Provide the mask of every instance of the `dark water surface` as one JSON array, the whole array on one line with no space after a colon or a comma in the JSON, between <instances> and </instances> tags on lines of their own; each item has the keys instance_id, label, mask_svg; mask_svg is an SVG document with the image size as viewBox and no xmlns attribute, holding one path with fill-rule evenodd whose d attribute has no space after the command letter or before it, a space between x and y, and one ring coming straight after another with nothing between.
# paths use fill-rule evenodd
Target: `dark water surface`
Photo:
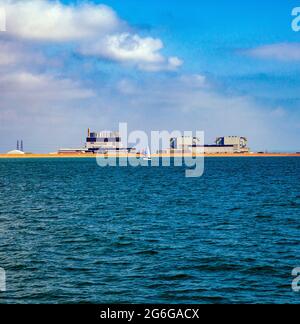
<instances>
[{"instance_id":1,"label":"dark water surface","mask_svg":"<svg viewBox=\"0 0 300 324\"><path fill-rule=\"evenodd\" d=\"M0 303L185 303L299 303L300 295L291 290L291 270L300 265L300 158L206 158L205 173L202 178L186 179L182 168L101 168L91 159L0 160L0 267L5 268L7 275L7 292L0 294Z\"/></svg>"}]
</instances>

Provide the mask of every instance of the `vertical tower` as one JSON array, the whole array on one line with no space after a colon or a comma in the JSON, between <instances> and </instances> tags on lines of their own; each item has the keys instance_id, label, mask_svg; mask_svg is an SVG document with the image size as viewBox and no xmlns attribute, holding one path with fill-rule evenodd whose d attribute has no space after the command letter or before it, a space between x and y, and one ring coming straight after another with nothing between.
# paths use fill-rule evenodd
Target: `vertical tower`
<instances>
[{"instance_id":1,"label":"vertical tower","mask_svg":"<svg viewBox=\"0 0 300 324\"><path fill-rule=\"evenodd\" d=\"M17 148L15 149L19 150L19 139L17 142Z\"/></svg>"},{"instance_id":2,"label":"vertical tower","mask_svg":"<svg viewBox=\"0 0 300 324\"><path fill-rule=\"evenodd\" d=\"M24 151L23 144L23 140L21 140L21 144L20 151L24 152L22 151Z\"/></svg>"},{"instance_id":3,"label":"vertical tower","mask_svg":"<svg viewBox=\"0 0 300 324\"><path fill-rule=\"evenodd\" d=\"M90 138L90 128L88 128L88 138Z\"/></svg>"}]
</instances>

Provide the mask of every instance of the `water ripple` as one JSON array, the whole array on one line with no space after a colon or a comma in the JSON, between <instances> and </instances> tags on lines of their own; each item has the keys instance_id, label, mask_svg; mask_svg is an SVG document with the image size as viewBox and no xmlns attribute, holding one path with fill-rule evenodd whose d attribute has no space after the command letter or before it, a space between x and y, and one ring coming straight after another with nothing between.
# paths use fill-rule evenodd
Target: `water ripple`
<instances>
[{"instance_id":1,"label":"water ripple","mask_svg":"<svg viewBox=\"0 0 300 324\"><path fill-rule=\"evenodd\" d=\"M120 168L100 169L93 160L86 159L46 160L0 160L0 267L6 268L8 291L0 294L0 303L229 303L298 303L298 295L291 291L291 270L299 265L300 245L300 178L300 162L299 158L237 159L207 159L204 177L197 179L185 179L183 168Z\"/></svg>"}]
</instances>

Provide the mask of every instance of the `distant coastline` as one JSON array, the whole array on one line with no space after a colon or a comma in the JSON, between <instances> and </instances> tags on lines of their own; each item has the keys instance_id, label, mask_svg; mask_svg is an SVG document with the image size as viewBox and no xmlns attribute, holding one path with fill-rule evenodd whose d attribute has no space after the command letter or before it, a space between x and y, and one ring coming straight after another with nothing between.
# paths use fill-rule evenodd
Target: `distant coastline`
<instances>
[{"instance_id":1,"label":"distant coastline","mask_svg":"<svg viewBox=\"0 0 300 324\"><path fill-rule=\"evenodd\" d=\"M108 158L112 158L116 157L121 158L134 158L139 157L139 154L121 154L117 155L109 154L98 155L94 154L25 154L27 153L21 155L17 154L18 155L10 154L0 154L0 159L19 159L42 158L50 158L54 159L71 158L94 158L99 157ZM218 158L222 157L222 158L226 157L230 158L239 157L245 157L243 158L250 157L300 157L300 153L245 153L243 154L205 154L204 157L213 157ZM190 154L178 155L180 154L152 154L152 158L167 158L182 157L199 157L204 155L198 154L194 155Z\"/></svg>"}]
</instances>

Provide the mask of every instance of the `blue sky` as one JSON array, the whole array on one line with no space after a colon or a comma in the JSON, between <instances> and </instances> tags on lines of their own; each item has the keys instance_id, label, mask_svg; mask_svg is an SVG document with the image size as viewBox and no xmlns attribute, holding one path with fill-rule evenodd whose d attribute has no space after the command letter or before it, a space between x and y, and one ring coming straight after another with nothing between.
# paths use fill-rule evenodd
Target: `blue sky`
<instances>
[{"instance_id":1,"label":"blue sky","mask_svg":"<svg viewBox=\"0 0 300 324\"><path fill-rule=\"evenodd\" d=\"M0 96L0 152L14 148L17 139L24 139L27 150L43 152L54 151L60 147L76 147L83 144L87 127L97 130L117 128L119 122L129 122L129 129L160 130L205 130L208 144L221 135L247 135L252 149L257 150L299 150L300 112L300 33L292 31L292 9L300 5L300 1L292 0L238 1L230 0L204 1L188 0L140 1L136 0L78 1L67 0L61 1L36 0L20 1L0 0L7 10L7 32L0 33Z\"/></svg>"}]
</instances>

